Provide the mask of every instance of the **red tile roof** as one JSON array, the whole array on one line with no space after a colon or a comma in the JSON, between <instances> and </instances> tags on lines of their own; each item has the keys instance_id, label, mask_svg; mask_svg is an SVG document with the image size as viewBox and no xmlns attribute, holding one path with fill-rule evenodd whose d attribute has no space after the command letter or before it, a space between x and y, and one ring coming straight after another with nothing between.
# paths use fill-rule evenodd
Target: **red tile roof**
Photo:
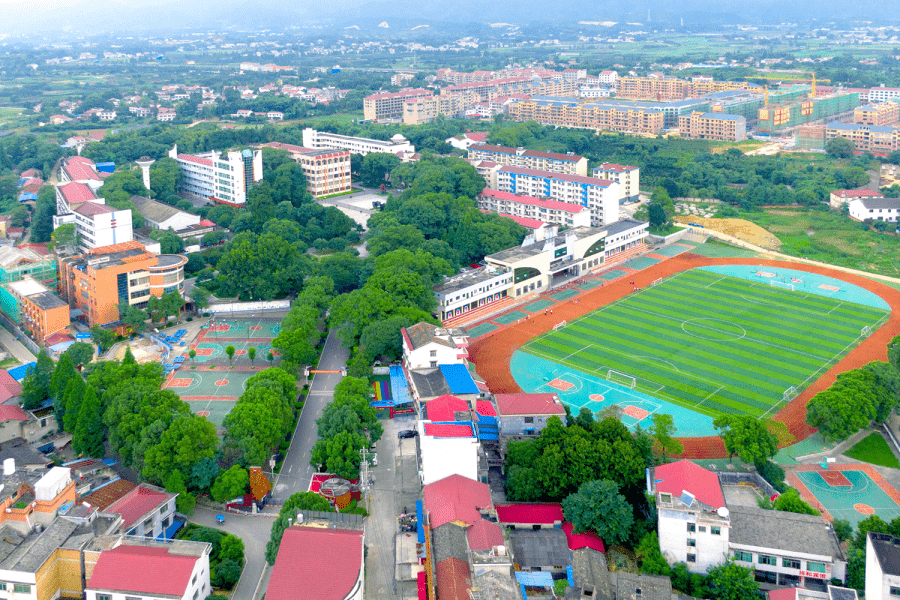
<instances>
[{"instance_id":1,"label":"red tile roof","mask_svg":"<svg viewBox=\"0 0 900 600\"><path fill-rule=\"evenodd\" d=\"M269 600L342 600L350 595L357 583L362 565L362 531L335 529L323 529L308 527L290 527L285 530L265 596Z\"/></svg>"},{"instance_id":2,"label":"red tile roof","mask_svg":"<svg viewBox=\"0 0 900 600\"><path fill-rule=\"evenodd\" d=\"M424 431L425 435L443 438L466 438L475 437L471 425L455 424L424 423Z\"/></svg>"},{"instance_id":3,"label":"red tile roof","mask_svg":"<svg viewBox=\"0 0 900 600\"><path fill-rule=\"evenodd\" d=\"M550 393L539 393L535 394L522 393L518 394L496 394L495 398L500 415L565 415L565 410L561 403L557 403L558 395Z\"/></svg>"},{"instance_id":4,"label":"red tile roof","mask_svg":"<svg viewBox=\"0 0 900 600\"><path fill-rule=\"evenodd\" d=\"M877 191L862 189L855 190L837 190L830 192L835 196L843 198L879 198L883 197L883 194Z\"/></svg>"},{"instance_id":5,"label":"red tile roof","mask_svg":"<svg viewBox=\"0 0 900 600\"><path fill-rule=\"evenodd\" d=\"M489 489L487 485L467 478L458 473L424 486L424 504L426 509L430 514L430 524L433 529L452 521L460 521L471 525L482 519L479 509L489 509L492 505Z\"/></svg>"},{"instance_id":6,"label":"red tile roof","mask_svg":"<svg viewBox=\"0 0 900 600\"><path fill-rule=\"evenodd\" d=\"M56 344L74 340L71 336L63 333L57 332L46 338L45 343L48 346L52 346Z\"/></svg>"},{"instance_id":7,"label":"red tile roof","mask_svg":"<svg viewBox=\"0 0 900 600\"><path fill-rule=\"evenodd\" d=\"M191 575L199 557L170 554L167 548L121 545L113 549L101 552L90 579L87 584L88 589L138 593L145 595L166 595L180 597L184 596L191 582Z\"/></svg>"},{"instance_id":8,"label":"red tile roof","mask_svg":"<svg viewBox=\"0 0 900 600\"><path fill-rule=\"evenodd\" d=\"M530 229L538 229L545 225L542 221L525 217L521 217L509 214L499 213L500 216L511 219L521 226Z\"/></svg>"},{"instance_id":9,"label":"red tile roof","mask_svg":"<svg viewBox=\"0 0 900 600\"><path fill-rule=\"evenodd\" d=\"M184 161L206 166L213 166L213 162L209 159L203 158L188 154L178 154L177 156L178 160Z\"/></svg>"},{"instance_id":10,"label":"red tile roof","mask_svg":"<svg viewBox=\"0 0 900 600\"><path fill-rule=\"evenodd\" d=\"M25 249L29 249L33 251L42 256L50 256L50 251L47 243L27 243L29 244L24 244L18 247Z\"/></svg>"},{"instance_id":11,"label":"red tile roof","mask_svg":"<svg viewBox=\"0 0 900 600\"><path fill-rule=\"evenodd\" d=\"M485 132L469 132L464 134L465 137L476 142L480 142L486 139L488 134Z\"/></svg>"},{"instance_id":12,"label":"red tile roof","mask_svg":"<svg viewBox=\"0 0 900 600\"><path fill-rule=\"evenodd\" d=\"M687 460L682 460L677 462L661 465L655 468L654 477L657 481L656 486L657 492L669 493L676 497L681 496L683 492L690 492L698 501L715 509L725 506L725 502L717 475Z\"/></svg>"},{"instance_id":13,"label":"red tile roof","mask_svg":"<svg viewBox=\"0 0 900 600\"><path fill-rule=\"evenodd\" d=\"M569 549L575 550L587 547L601 552L605 552L605 547L601 538L596 534L592 532L574 533L574 527L572 523L566 522L561 526L566 535Z\"/></svg>"},{"instance_id":14,"label":"red tile roof","mask_svg":"<svg viewBox=\"0 0 900 600\"><path fill-rule=\"evenodd\" d=\"M496 546L504 545L504 541L501 530L499 526L486 520L482 519L467 529L467 533L468 545L471 550L489 550Z\"/></svg>"},{"instance_id":15,"label":"red tile roof","mask_svg":"<svg viewBox=\"0 0 900 600\"><path fill-rule=\"evenodd\" d=\"M789 588L784 588L769 590L767 593L768 600L797 600L797 592L798 588L788 587Z\"/></svg>"},{"instance_id":16,"label":"red tile roof","mask_svg":"<svg viewBox=\"0 0 900 600\"><path fill-rule=\"evenodd\" d=\"M11 420L24 421L28 421L29 419L28 415L17 405L8 405L2 404L0 407L0 422L13 421Z\"/></svg>"},{"instance_id":17,"label":"red tile roof","mask_svg":"<svg viewBox=\"0 0 900 600\"><path fill-rule=\"evenodd\" d=\"M533 169L509 166L504 166L499 172L513 173L521 175L544 178L554 179L603 187L609 187L613 182L609 180L591 177L544 171Z\"/></svg>"},{"instance_id":18,"label":"red tile roof","mask_svg":"<svg viewBox=\"0 0 900 600\"><path fill-rule=\"evenodd\" d=\"M476 410L477 414L484 416L489 416L496 417L497 413L492 403L488 401L484 400L477 400L476 403Z\"/></svg>"},{"instance_id":19,"label":"red tile roof","mask_svg":"<svg viewBox=\"0 0 900 600\"><path fill-rule=\"evenodd\" d=\"M452 395L443 395L426 403L426 416L429 421L456 421L455 412L469 411L468 403Z\"/></svg>"},{"instance_id":20,"label":"red tile roof","mask_svg":"<svg viewBox=\"0 0 900 600\"><path fill-rule=\"evenodd\" d=\"M73 157L63 162L63 169L69 174L69 178L74 181L101 180L94 167L94 163L86 158L80 157Z\"/></svg>"},{"instance_id":21,"label":"red tile roof","mask_svg":"<svg viewBox=\"0 0 900 600\"><path fill-rule=\"evenodd\" d=\"M497 513L498 519L501 523L522 524L547 524L562 523L564 520L563 511L561 505L557 503L523 503L519 504L513 504L497 505L495 508Z\"/></svg>"},{"instance_id":22,"label":"red tile roof","mask_svg":"<svg viewBox=\"0 0 900 600\"><path fill-rule=\"evenodd\" d=\"M600 165L599 169L607 171L621 172L632 171L637 169L638 167L626 165L622 165L613 163L604 163Z\"/></svg>"},{"instance_id":23,"label":"red tile roof","mask_svg":"<svg viewBox=\"0 0 900 600\"><path fill-rule=\"evenodd\" d=\"M550 210L557 210L572 213L578 213L589 209L579 204L569 203L548 199L544 199L528 196L521 195L485 188L480 195L502 200L543 208Z\"/></svg>"},{"instance_id":24,"label":"red tile roof","mask_svg":"<svg viewBox=\"0 0 900 600\"><path fill-rule=\"evenodd\" d=\"M94 216L102 214L106 214L116 212L116 209L107 205L96 202L86 202L73 210L75 212L87 216Z\"/></svg>"},{"instance_id":25,"label":"red tile roof","mask_svg":"<svg viewBox=\"0 0 900 600\"><path fill-rule=\"evenodd\" d=\"M83 501L98 508L98 510L104 511L111 505L126 495L137 487L134 483L124 479L119 479L113 481L94 491L81 499Z\"/></svg>"},{"instance_id":26,"label":"red tile roof","mask_svg":"<svg viewBox=\"0 0 900 600\"><path fill-rule=\"evenodd\" d=\"M4 402L9 399L21 395L22 389L20 382L16 381L5 369L0 369L0 402Z\"/></svg>"},{"instance_id":27,"label":"red tile roof","mask_svg":"<svg viewBox=\"0 0 900 600\"><path fill-rule=\"evenodd\" d=\"M24 171L20 174L20 177L36 177L40 176L41 172L40 170L33 168L31 168Z\"/></svg>"},{"instance_id":28,"label":"red tile roof","mask_svg":"<svg viewBox=\"0 0 900 600\"><path fill-rule=\"evenodd\" d=\"M216 224L208 219L204 219L199 222L199 226L208 227L215 226Z\"/></svg>"},{"instance_id":29,"label":"red tile roof","mask_svg":"<svg viewBox=\"0 0 900 600\"><path fill-rule=\"evenodd\" d=\"M75 182L70 182L58 188L61 192L63 196L69 204L87 202L98 199L96 195L90 187L84 184Z\"/></svg>"},{"instance_id":30,"label":"red tile roof","mask_svg":"<svg viewBox=\"0 0 900 600\"><path fill-rule=\"evenodd\" d=\"M441 600L470 600L469 590L471 586L469 566L466 562L454 557L450 557L436 564L436 587L437 597Z\"/></svg>"},{"instance_id":31,"label":"red tile roof","mask_svg":"<svg viewBox=\"0 0 900 600\"><path fill-rule=\"evenodd\" d=\"M169 499L171 495L164 492L160 492L140 485L120 499L108 507L107 512L120 514L123 520L123 528L129 529L148 514L152 512Z\"/></svg>"}]
</instances>

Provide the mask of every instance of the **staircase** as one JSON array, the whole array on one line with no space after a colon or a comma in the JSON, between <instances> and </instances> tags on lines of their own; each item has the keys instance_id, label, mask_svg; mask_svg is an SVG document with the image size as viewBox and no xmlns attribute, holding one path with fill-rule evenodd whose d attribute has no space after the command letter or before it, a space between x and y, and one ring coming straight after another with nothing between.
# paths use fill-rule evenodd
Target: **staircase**
<instances>
[{"instance_id":1,"label":"staircase","mask_svg":"<svg viewBox=\"0 0 900 600\"><path fill-rule=\"evenodd\" d=\"M608 258L607 261L599 267L605 271L614 266L625 262L632 258L648 252L649 248L646 244L641 244L625 251L616 254Z\"/></svg>"},{"instance_id":2,"label":"staircase","mask_svg":"<svg viewBox=\"0 0 900 600\"><path fill-rule=\"evenodd\" d=\"M508 296L502 299L480 307L462 314L443 321L442 324L445 327L463 327L478 321L487 320L488 318L506 311L514 307L531 301L537 295L533 294L516 297Z\"/></svg>"}]
</instances>

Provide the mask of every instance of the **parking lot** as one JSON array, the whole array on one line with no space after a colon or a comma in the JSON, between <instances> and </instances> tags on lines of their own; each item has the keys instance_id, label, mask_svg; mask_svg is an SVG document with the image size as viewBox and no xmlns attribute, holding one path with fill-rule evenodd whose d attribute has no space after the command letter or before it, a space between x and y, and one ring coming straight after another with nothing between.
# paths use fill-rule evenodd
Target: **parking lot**
<instances>
[{"instance_id":1,"label":"parking lot","mask_svg":"<svg viewBox=\"0 0 900 600\"><path fill-rule=\"evenodd\" d=\"M414 514L416 501L421 498L421 486L417 471L416 452L417 438L398 439L398 431L415 428L415 416L411 414L380 422L384 427L384 435L377 444L378 466L371 469L374 479L370 492L370 500L367 506L370 514L366 524L366 596L376 598L412 598L417 596L415 579L408 561L413 560L416 536L415 532L399 533L398 517L405 507ZM398 555L403 563L398 568ZM413 548L413 557L408 553Z\"/></svg>"},{"instance_id":2,"label":"parking lot","mask_svg":"<svg viewBox=\"0 0 900 600\"><path fill-rule=\"evenodd\" d=\"M368 190L363 190L356 193L319 200L319 203L324 206L334 206L365 228L369 217L374 213L373 202L385 202L388 196L382 196Z\"/></svg>"}]
</instances>

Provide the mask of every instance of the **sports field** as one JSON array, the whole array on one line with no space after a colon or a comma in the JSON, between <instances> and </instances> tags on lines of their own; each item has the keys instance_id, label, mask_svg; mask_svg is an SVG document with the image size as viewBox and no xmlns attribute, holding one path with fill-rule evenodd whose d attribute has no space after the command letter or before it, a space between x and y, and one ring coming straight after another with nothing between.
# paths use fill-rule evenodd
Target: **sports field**
<instances>
[{"instance_id":1,"label":"sports field","mask_svg":"<svg viewBox=\"0 0 900 600\"><path fill-rule=\"evenodd\" d=\"M772 286L761 270L745 278L692 268L634 293L522 345L522 351L587 374L593 375L712 417L725 413L770 417L865 338L864 327L874 330L889 312L881 308L851 302L840 287L817 282L814 290L808 280Z\"/></svg>"}]
</instances>

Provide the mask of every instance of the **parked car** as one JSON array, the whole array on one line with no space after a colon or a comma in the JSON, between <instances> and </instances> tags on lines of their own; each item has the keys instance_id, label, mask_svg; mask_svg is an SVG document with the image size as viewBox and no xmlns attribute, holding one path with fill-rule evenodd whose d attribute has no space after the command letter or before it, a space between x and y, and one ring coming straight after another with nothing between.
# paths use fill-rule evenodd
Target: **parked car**
<instances>
[{"instance_id":1,"label":"parked car","mask_svg":"<svg viewBox=\"0 0 900 600\"><path fill-rule=\"evenodd\" d=\"M371 458L371 462L372 466L377 466L378 464L378 458L377 453L370 454Z\"/></svg>"},{"instance_id":2,"label":"parked car","mask_svg":"<svg viewBox=\"0 0 900 600\"><path fill-rule=\"evenodd\" d=\"M398 437L401 439L417 437L419 433L415 430L403 430L398 433Z\"/></svg>"}]
</instances>

